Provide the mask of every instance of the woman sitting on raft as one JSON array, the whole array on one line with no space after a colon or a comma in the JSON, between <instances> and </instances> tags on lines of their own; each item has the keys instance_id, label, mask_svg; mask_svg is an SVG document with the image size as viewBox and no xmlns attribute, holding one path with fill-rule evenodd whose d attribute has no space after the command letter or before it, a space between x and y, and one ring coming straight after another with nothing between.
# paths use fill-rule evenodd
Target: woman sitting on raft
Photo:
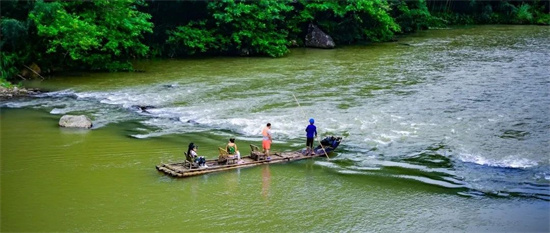
<instances>
[{"instance_id":1,"label":"woman sitting on raft","mask_svg":"<svg viewBox=\"0 0 550 233\"><path fill-rule=\"evenodd\" d=\"M241 159L240 154L240 153L236 144L235 143L235 138L230 138L228 144L226 146L226 151L227 151L229 155L233 156L234 159L236 155L237 160L238 158L239 163Z\"/></svg>"},{"instance_id":2,"label":"woman sitting on raft","mask_svg":"<svg viewBox=\"0 0 550 233\"><path fill-rule=\"evenodd\" d=\"M206 164L206 158L205 160L204 156L198 156L197 151L198 146L191 142L189 145L187 154L192 158L195 163L196 163L201 167L208 167Z\"/></svg>"}]
</instances>

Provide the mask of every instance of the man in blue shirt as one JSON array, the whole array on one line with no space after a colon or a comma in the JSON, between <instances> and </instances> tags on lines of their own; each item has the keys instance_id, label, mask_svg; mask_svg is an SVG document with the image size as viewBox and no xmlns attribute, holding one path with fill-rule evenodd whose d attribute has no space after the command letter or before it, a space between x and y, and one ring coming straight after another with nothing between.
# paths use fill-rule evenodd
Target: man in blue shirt
<instances>
[{"instance_id":1,"label":"man in blue shirt","mask_svg":"<svg viewBox=\"0 0 550 233\"><path fill-rule=\"evenodd\" d=\"M315 137L317 137L317 134L316 127L314 124L314 120L312 117L309 121L310 124L306 127L305 131L307 132L306 135L307 138L306 143L306 147L307 147L306 151L306 155L314 155L315 153L313 150L313 142Z\"/></svg>"}]
</instances>

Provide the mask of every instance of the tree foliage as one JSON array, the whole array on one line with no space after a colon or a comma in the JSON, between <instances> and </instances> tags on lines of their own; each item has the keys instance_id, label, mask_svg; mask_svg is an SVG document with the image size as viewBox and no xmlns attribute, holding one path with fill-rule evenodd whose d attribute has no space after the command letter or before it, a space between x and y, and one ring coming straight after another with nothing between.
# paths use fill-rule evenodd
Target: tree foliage
<instances>
[{"instance_id":1,"label":"tree foliage","mask_svg":"<svg viewBox=\"0 0 550 233\"><path fill-rule=\"evenodd\" d=\"M0 81L7 84L6 80L17 76L19 69L30 62L30 60L37 56L37 53L32 52L36 46L32 42L37 40L36 33L32 26L33 26L32 22L27 19L28 12L34 7L34 3L27 1L8 1L2 2L1 9L1 15L0 24L1 28L0 51Z\"/></svg>"},{"instance_id":2,"label":"tree foliage","mask_svg":"<svg viewBox=\"0 0 550 233\"><path fill-rule=\"evenodd\" d=\"M47 47L46 53L60 62L60 66L76 67L81 66L89 69L110 70L131 70L130 58L146 56L149 47L140 42L143 32L152 32L153 25L149 21L150 15L136 10L136 4L142 3L129 0L108 1L104 0L82 2L78 1L37 2L34 9L29 15L36 25L38 33Z\"/></svg>"},{"instance_id":3,"label":"tree foliage","mask_svg":"<svg viewBox=\"0 0 550 233\"><path fill-rule=\"evenodd\" d=\"M299 28L303 29L300 36L307 32L307 25L311 23L319 25L322 30L331 35L337 44L350 44L364 41L366 42L373 41L371 42L385 41L391 39L395 32L401 30L399 26L389 14L390 7L385 0L351 0L343 1L335 0L327 1L317 0L311 1L301 0L296 4L299 10L291 21Z\"/></svg>"},{"instance_id":4,"label":"tree foliage","mask_svg":"<svg viewBox=\"0 0 550 233\"><path fill-rule=\"evenodd\" d=\"M427 0L428 7L433 16L435 16L441 20L447 25L458 24L535 24L550 25L550 16L549 12L550 4L548 1L542 1L538 0L526 2L518 1L509 1L505 0L499 1L478 1L474 0L468 1L445 1Z\"/></svg>"},{"instance_id":5,"label":"tree foliage","mask_svg":"<svg viewBox=\"0 0 550 233\"><path fill-rule=\"evenodd\" d=\"M210 53L220 52L230 54L257 54L275 57L284 55L288 50L289 40L302 40L307 32L307 26L311 23L319 25L323 30L334 38L336 43L349 44L364 41L385 41L390 39L401 29L389 14L390 7L384 0L310 1L269 0L253 1L241 1L225 0L212 2L208 4L209 17L201 21L195 21L168 31L169 37L168 42L174 50L171 54L183 54Z\"/></svg>"},{"instance_id":6,"label":"tree foliage","mask_svg":"<svg viewBox=\"0 0 550 233\"><path fill-rule=\"evenodd\" d=\"M427 29L432 25L434 25L433 20L434 20L429 11L425 0L401 0L391 2L392 10L391 15L401 27L401 33L406 33Z\"/></svg>"},{"instance_id":7,"label":"tree foliage","mask_svg":"<svg viewBox=\"0 0 550 233\"><path fill-rule=\"evenodd\" d=\"M393 40L395 33L406 33L453 24L496 23L529 24L550 24L549 2L537 0L525 2L502 0L498 1L414 0L274 0L164 1L124 0L65 1L58 0L3 0L0 9L1 36L0 41L0 79L4 80L16 76L23 67L36 63L44 70L71 69L98 70L131 70L131 59L149 56L173 57L195 55L253 55L279 57L287 53L290 45L302 45L310 24L315 24L334 39L337 45Z\"/></svg>"},{"instance_id":8,"label":"tree foliage","mask_svg":"<svg viewBox=\"0 0 550 233\"><path fill-rule=\"evenodd\" d=\"M191 22L184 26L177 27L175 30L168 31L169 37L167 42L180 52L188 54L221 52L222 53L251 55L260 54L276 57L284 55L288 51L287 46L288 26L285 22L285 15L293 9L289 4L290 0L276 0L242 1L225 0L223 1L215 1L208 3L209 16L204 20Z\"/></svg>"}]
</instances>

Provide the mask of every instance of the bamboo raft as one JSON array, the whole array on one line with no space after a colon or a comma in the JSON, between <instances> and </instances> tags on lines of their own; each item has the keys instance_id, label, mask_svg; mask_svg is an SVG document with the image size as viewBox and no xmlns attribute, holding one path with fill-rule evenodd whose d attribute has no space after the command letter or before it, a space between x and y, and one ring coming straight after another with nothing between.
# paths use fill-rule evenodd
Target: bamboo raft
<instances>
[{"instance_id":1,"label":"bamboo raft","mask_svg":"<svg viewBox=\"0 0 550 233\"><path fill-rule=\"evenodd\" d=\"M290 152L274 153L268 158L261 152L257 146L251 145L251 154L247 156L241 157L241 161L231 157L221 148L219 149L220 153L218 159L205 160L207 167L200 167L197 165L187 156L187 160L179 163L161 164L156 166L157 170L167 175L174 177L187 177L201 175L209 173L231 170L239 168L251 167L266 164L281 163L326 156L337 148L343 138L339 137L331 137L326 138L321 141L321 145L319 145L314 149L314 153L309 155L305 153L305 150Z\"/></svg>"}]
</instances>

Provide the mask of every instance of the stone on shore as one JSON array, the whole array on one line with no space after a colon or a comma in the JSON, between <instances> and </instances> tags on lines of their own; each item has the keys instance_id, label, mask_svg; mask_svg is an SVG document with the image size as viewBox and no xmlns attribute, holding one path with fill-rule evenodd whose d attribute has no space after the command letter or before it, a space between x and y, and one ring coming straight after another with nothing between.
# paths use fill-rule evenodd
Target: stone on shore
<instances>
[{"instance_id":1,"label":"stone on shore","mask_svg":"<svg viewBox=\"0 0 550 233\"><path fill-rule=\"evenodd\" d=\"M308 33L306 36L305 40L305 44L307 47L311 47L320 48L330 49L335 47L335 44L331 36L325 33L315 25L314 24L310 24L308 29Z\"/></svg>"},{"instance_id":2,"label":"stone on shore","mask_svg":"<svg viewBox=\"0 0 550 233\"><path fill-rule=\"evenodd\" d=\"M0 100L3 99L10 99L16 97L22 97L35 95L40 93L40 91L31 89L21 88L17 87L5 88L7 87L0 86Z\"/></svg>"}]
</instances>

